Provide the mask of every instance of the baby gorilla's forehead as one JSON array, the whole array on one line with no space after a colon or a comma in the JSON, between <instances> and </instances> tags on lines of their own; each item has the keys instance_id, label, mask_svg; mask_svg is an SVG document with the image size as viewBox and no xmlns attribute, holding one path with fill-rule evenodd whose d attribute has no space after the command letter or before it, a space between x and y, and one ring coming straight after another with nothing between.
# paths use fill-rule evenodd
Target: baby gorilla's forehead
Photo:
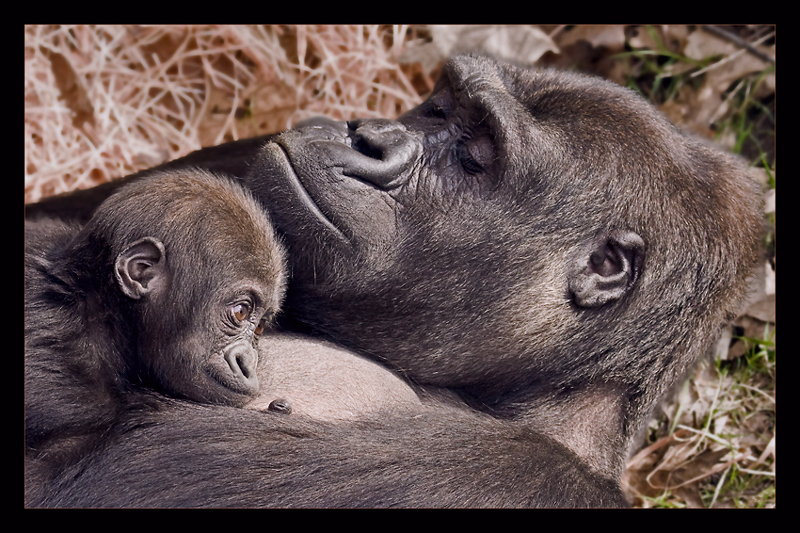
<instances>
[{"instance_id":1,"label":"baby gorilla's forehead","mask_svg":"<svg viewBox=\"0 0 800 533\"><path fill-rule=\"evenodd\" d=\"M213 242L205 243L204 253L208 254L210 262L228 270L227 278L235 272L240 276L245 276L271 283L281 283L286 269L284 251L269 221L260 208L256 211L256 206L244 205L248 208L232 212L230 208L211 214L216 235Z\"/></svg>"},{"instance_id":2,"label":"baby gorilla's forehead","mask_svg":"<svg viewBox=\"0 0 800 533\"><path fill-rule=\"evenodd\" d=\"M205 247L194 255L195 261L183 262L176 270L176 281L185 286L195 298L217 300L221 299L223 304L229 304L238 297L253 294L257 295L257 303L274 312L278 310L286 289L286 270L284 266L282 253L279 249L266 247L241 250L235 246L226 247ZM197 285L204 285L203 290L197 291Z\"/></svg>"}]
</instances>

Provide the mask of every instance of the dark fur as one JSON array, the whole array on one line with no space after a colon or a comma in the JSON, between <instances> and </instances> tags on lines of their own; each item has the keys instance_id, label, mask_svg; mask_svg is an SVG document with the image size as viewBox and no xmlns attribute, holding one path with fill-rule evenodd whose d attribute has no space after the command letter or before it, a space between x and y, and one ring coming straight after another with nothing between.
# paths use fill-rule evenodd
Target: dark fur
<instances>
[{"instance_id":1,"label":"dark fur","mask_svg":"<svg viewBox=\"0 0 800 533\"><path fill-rule=\"evenodd\" d=\"M269 209L288 247L292 273L285 309L287 327L309 330L386 363L423 387L459 397L472 407L437 407L419 417L387 417L371 425L276 427L272 413L224 415L220 408L197 415L187 406L167 407L141 427L124 429L40 502L57 505L262 505L553 506L622 504L618 482L631 441L661 396L693 365L737 309L759 255L760 219L758 193L738 162L685 136L637 95L603 80L567 73L522 70L484 58L465 56L449 61L430 100L397 121L365 121L334 125L323 121L248 145L255 153L232 146L241 161L231 169ZM225 420L201 433L199 428L214 416ZM202 151L186 161L203 160Z\"/></svg>"},{"instance_id":2,"label":"dark fur","mask_svg":"<svg viewBox=\"0 0 800 533\"><path fill-rule=\"evenodd\" d=\"M163 410L128 414L105 439L106 448L71 468L33 504L51 507L199 507L438 507L621 506L625 503L614 482L598 476L557 443L522 427L458 409L443 408L413 416L388 417L349 424L326 425L304 417L223 407L161 402Z\"/></svg>"}]
</instances>

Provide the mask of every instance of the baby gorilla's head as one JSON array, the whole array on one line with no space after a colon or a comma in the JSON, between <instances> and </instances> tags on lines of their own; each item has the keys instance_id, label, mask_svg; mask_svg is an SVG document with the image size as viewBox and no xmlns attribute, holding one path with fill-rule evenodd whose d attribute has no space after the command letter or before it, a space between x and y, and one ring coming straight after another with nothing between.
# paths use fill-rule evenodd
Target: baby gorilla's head
<instances>
[{"instance_id":1,"label":"baby gorilla's head","mask_svg":"<svg viewBox=\"0 0 800 533\"><path fill-rule=\"evenodd\" d=\"M257 340L279 309L286 283L284 252L263 209L247 192L231 181L198 170L159 173L127 185L103 203L87 226L87 230L98 233L111 246L115 282L129 302L137 328L137 365L148 384L167 393L197 401L241 405L256 395L259 389Z\"/></svg>"}]
</instances>

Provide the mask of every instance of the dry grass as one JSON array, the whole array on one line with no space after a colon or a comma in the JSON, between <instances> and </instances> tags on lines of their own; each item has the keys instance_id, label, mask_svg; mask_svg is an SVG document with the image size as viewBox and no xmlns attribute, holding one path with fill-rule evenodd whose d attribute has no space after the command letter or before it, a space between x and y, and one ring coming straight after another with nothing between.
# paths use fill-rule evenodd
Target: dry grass
<instances>
[{"instance_id":1,"label":"dry grass","mask_svg":"<svg viewBox=\"0 0 800 533\"><path fill-rule=\"evenodd\" d=\"M704 360L691 379L687 380L676 397L666 403L663 414L652 421L648 429L649 442L630 459L623 483L629 496L640 507L773 507L775 503L775 369L774 328L766 324L761 340L749 342L746 355L731 360L726 353L717 353L716 361ZM722 352L728 351L730 337L724 337L719 346Z\"/></svg>"},{"instance_id":2,"label":"dry grass","mask_svg":"<svg viewBox=\"0 0 800 533\"><path fill-rule=\"evenodd\" d=\"M711 137L767 167L754 171L762 176L774 225L774 68L729 42L687 26L640 28L619 26L467 28L418 28L403 26L158 26L29 26L25 28L25 201L31 202L56 193L92 186L221 142L279 131L309 116L322 114L344 119L355 117L394 117L418 104L433 85L437 55L419 63L400 64L401 55L418 36L427 38L422 48L443 54L472 39L501 56L513 56L523 50L528 61L592 71L643 92L678 124ZM721 343L714 358L704 360L696 373L652 421L641 449L631 460L623 483L635 506L698 507L767 507L775 505L775 435L774 234L772 230L766 267L752 304ZM739 28L739 32L774 57L774 41L766 27Z\"/></svg>"},{"instance_id":3,"label":"dry grass","mask_svg":"<svg viewBox=\"0 0 800 533\"><path fill-rule=\"evenodd\" d=\"M395 116L420 103L420 91L429 91L433 83L417 68L398 69L397 59L404 40L414 35L402 26L346 26L299 27L223 26L142 27L120 26L29 26L25 28L25 97L26 203L56 193L91 186L225 141L279 131L306 117L323 114L338 118Z\"/></svg>"}]
</instances>

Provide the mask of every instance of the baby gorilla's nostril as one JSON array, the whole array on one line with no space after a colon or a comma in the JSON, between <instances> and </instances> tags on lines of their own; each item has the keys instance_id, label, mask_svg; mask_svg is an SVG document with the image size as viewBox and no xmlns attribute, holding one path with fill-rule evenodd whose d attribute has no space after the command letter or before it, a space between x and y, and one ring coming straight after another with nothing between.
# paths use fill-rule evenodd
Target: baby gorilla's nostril
<instances>
[{"instance_id":1,"label":"baby gorilla's nostril","mask_svg":"<svg viewBox=\"0 0 800 533\"><path fill-rule=\"evenodd\" d=\"M250 376L250 372L247 366L247 361L241 355L237 355L235 361L235 368L233 368L233 372L238 372L248 379Z\"/></svg>"},{"instance_id":2,"label":"baby gorilla's nostril","mask_svg":"<svg viewBox=\"0 0 800 533\"><path fill-rule=\"evenodd\" d=\"M253 370L251 367L252 362L248 359L251 359L241 354L236 356L235 360L241 373L245 378L250 379L253 374Z\"/></svg>"},{"instance_id":3,"label":"baby gorilla's nostril","mask_svg":"<svg viewBox=\"0 0 800 533\"><path fill-rule=\"evenodd\" d=\"M257 368L258 358L256 350L245 344L241 344L232 347L224 353L224 359L229 369L227 373L227 377L222 376L222 382L235 389L240 389L249 393L258 389L258 383Z\"/></svg>"},{"instance_id":4,"label":"baby gorilla's nostril","mask_svg":"<svg viewBox=\"0 0 800 533\"><path fill-rule=\"evenodd\" d=\"M253 350L251 350L246 347L234 347L225 354L225 358L232 372L236 375L240 375L247 379L253 376L256 364Z\"/></svg>"}]
</instances>

